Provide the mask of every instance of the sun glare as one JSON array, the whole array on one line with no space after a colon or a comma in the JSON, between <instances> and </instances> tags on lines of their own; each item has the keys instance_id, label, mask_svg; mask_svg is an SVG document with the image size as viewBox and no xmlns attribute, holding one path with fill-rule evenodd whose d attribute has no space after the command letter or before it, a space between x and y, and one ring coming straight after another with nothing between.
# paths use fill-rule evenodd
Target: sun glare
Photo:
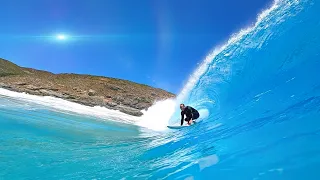
<instances>
[{"instance_id":1,"label":"sun glare","mask_svg":"<svg viewBox=\"0 0 320 180\"><path fill-rule=\"evenodd\" d=\"M59 34L55 37L59 40L66 40L67 38L67 36L63 34Z\"/></svg>"}]
</instances>

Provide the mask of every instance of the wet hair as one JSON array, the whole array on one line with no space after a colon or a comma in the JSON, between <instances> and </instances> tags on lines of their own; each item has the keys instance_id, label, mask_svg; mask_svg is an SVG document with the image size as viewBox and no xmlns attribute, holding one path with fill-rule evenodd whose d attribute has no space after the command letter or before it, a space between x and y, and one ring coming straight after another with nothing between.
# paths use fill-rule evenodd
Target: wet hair
<instances>
[{"instance_id":1,"label":"wet hair","mask_svg":"<svg viewBox=\"0 0 320 180\"><path fill-rule=\"evenodd\" d=\"M186 106L182 103L181 102L180 106L183 105L181 106Z\"/></svg>"}]
</instances>

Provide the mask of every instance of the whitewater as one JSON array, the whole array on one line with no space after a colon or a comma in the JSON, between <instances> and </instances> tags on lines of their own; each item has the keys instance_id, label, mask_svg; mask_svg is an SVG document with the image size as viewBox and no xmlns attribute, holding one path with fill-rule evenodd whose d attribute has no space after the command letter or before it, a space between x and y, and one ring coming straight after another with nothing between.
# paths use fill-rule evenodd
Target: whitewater
<instances>
[{"instance_id":1,"label":"whitewater","mask_svg":"<svg viewBox=\"0 0 320 180\"><path fill-rule=\"evenodd\" d=\"M254 180L269 179L319 179L320 155L320 33L320 0L277 0L274 4L257 16L256 22L231 36L229 40L211 51L195 71L176 98L158 102L144 112L143 117L136 117L101 107L88 107L53 97L42 97L0 89L0 179L190 179L250 179ZM179 103L184 103L200 110L201 122L194 126L177 130L168 129L166 125L180 123Z\"/></svg>"}]
</instances>

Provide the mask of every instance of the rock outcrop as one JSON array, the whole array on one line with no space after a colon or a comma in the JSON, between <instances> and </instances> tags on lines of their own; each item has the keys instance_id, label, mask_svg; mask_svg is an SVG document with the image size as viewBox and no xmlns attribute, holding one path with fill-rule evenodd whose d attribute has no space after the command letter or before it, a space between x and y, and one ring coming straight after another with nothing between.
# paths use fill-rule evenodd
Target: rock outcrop
<instances>
[{"instance_id":1,"label":"rock outcrop","mask_svg":"<svg viewBox=\"0 0 320 180\"><path fill-rule=\"evenodd\" d=\"M0 58L0 87L17 92L25 92L29 94L44 96L51 96L61 98L69 101L78 103L89 106L100 106L120 111L124 113L136 116L142 116L141 110L146 109L152 105L156 101L175 97L175 95L161 89L151 87L146 85L135 83L130 81L112 78L97 76L73 74L54 74L49 72L20 67L6 60Z\"/></svg>"}]
</instances>

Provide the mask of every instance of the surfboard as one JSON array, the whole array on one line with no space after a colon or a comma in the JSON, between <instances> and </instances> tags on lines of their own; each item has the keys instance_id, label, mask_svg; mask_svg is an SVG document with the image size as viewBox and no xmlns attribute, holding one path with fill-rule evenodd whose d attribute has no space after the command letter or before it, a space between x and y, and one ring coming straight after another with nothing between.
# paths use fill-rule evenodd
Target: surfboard
<instances>
[{"instance_id":1,"label":"surfboard","mask_svg":"<svg viewBox=\"0 0 320 180\"><path fill-rule=\"evenodd\" d=\"M194 121L191 125L189 125L185 123L183 124L185 125L180 126L182 125L168 125L167 127L170 129L179 129L193 126L198 123Z\"/></svg>"}]
</instances>

